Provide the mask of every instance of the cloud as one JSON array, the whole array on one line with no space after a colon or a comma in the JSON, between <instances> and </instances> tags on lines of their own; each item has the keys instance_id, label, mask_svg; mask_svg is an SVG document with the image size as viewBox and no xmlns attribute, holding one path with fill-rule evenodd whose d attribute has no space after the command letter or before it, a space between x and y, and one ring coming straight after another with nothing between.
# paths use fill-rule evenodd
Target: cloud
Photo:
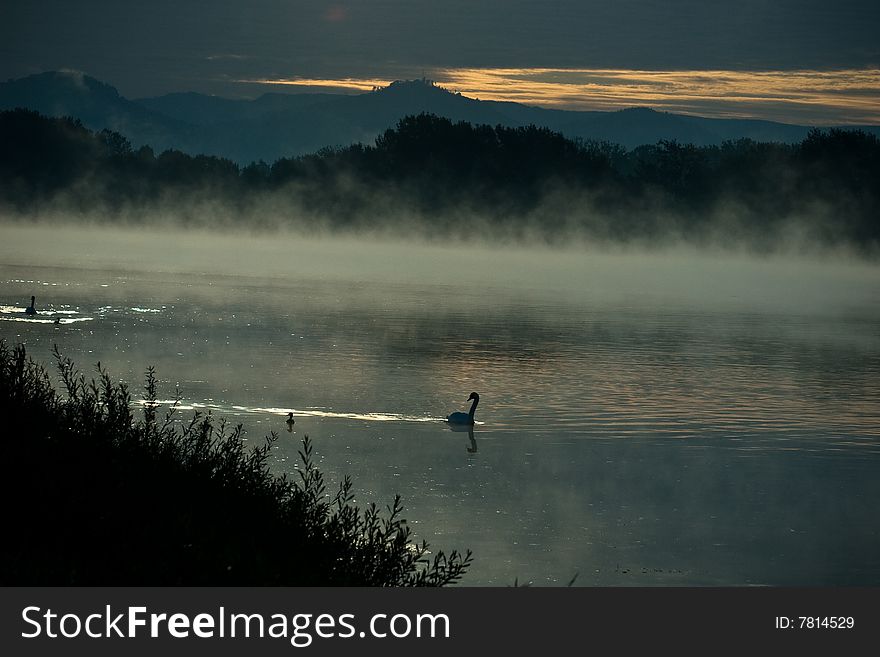
<instances>
[{"instance_id":1,"label":"cloud","mask_svg":"<svg viewBox=\"0 0 880 657\"><path fill-rule=\"evenodd\" d=\"M615 110L636 106L646 106L670 112L722 118L758 118L792 123L821 125L880 124L880 69L764 71L714 70L665 70L537 68L442 68L433 70L431 76L444 87L481 100L512 101L534 106L574 110ZM357 91L366 91L389 84L390 79L346 77L342 78L291 78L240 80L249 83Z\"/></svg>"},{"instance_id":2,"label":"cloud","mask_svg":"<svg viewBox=\"0 0 880 657\"><path fill-rule=\"evenodd\" d=\"M505 100L540 106L584 110L610 110L636 106L647 106L680 113L722 117L752 117L823 123L865 123L880 124L880 69L768 71L709 70L705 71L660 71L616 69L488 68L450 68L437 71L437 81L466 95L488 100Z\"/></svg>"},{"instance_id":3,"label":"cloud","mask_svg":"<svg viewBox=\"0 0 880 657\"><path fill-rule=\"evenodd\" d=\"M333 5L326 10L323 15L323 19L327 22L336 23L346 21L348 18L348 11L345 7L338 5Z\"/></svg>"},{"instance_id":4,"label":"cloud","mask_svg":"<svg viewBox=\"0 0 880 657\"><path fill-rule=\"evenodd\" d=\"M206 56L205 59L209 61L244 61L256 59L256 57L249 55L230 53L217 53Z\"/></svg>"},{"instance_id":5,"label":"cloud","mask_svg":"<svg viewBox=\"0 0 880 657\"><path fill-rule=\"evenodd\" d=\"M384 87L390 84L393 80L383 79L345 78L281 78L277 79L237 80L242 83L310 88L315 90L322 89L349 91L370 91L378 87Z\"/></svg>"}]
</instances>

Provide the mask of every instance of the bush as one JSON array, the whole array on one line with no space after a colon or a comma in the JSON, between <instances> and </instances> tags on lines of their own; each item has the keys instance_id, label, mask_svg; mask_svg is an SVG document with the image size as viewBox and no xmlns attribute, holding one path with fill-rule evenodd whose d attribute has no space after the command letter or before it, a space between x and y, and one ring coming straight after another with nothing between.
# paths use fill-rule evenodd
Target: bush
<instances>
[{"instance_id":1,"label":"bush","mask_svg":"<svg viewBox=\"0 0 880 657\"><path fill-rule=\"evenodd\" d=\"M196 412L189 422L179 420L175 403L160 417L153 369L147 370L143 417L137 420L126 384L116 384L99 363L97 380L86 380L69 359L55 352L66 397L56 392L45 369L28 357L22 345L10 348L0 340L0 413L7 419L0 484L4 502L0 579L4 585L269 585L439 586L457 582L470 566L471 553L438 553L430 560L427 543L413 544L398 495L384 514L373 504L363 510L353 504L350 479L346 477L333 497L327 494L322 473L313 465L311 441L303 439L298 480L271 474L268 463L274 433L260 446L245 450L241 429Z\"/></svg>"}]
</instances>

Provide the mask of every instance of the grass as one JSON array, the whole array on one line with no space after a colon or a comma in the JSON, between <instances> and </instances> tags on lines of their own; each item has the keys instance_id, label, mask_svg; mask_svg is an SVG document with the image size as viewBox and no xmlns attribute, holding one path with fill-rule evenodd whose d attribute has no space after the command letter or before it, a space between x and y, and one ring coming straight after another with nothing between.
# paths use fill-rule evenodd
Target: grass
<instances>
[{"instance_id":1,"label":"grass","mask_svg":"<svg viewBox=\"0 0 880 657\"><path fill-rule=\"evenodd\" d=\"M262 445L246 450L242 442L242 428L196 413L186 422L173 405L160 416L155 371L147 370L143 414L135 413L127 385L115 382L99 364L97 378L87 380L68 358L55 351L64 395L55 390L45 368L28 357L23 345L11 347L0 340L0 410L4 423L0 485L3 503L0 549L0 582L4 585L148 585L441 586L457 582L471 565L471 552L438 552L431 558L427 543L413 544L398 495L386 509L355 506L348 476L331 496L320 471L313 465L310 439L303 439L298 477L277 476L269 470L269 456L274 433Z\"/></svg>"}]
</instances>

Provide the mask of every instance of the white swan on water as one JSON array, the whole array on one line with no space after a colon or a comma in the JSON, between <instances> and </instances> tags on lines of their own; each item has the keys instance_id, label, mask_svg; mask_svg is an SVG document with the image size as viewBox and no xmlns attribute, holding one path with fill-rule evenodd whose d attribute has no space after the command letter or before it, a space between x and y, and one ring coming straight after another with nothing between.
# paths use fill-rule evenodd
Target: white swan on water
<instances>
[{"instance_id":1,"label":"white swan on water","mask_svg":"<svg viewBox=\"0 0 880 657\"><path fill-rule=\"evenodd\" d=\"M475 423L474 418L475 412L480 398L478 393L472 392L468 399L473 401L472 405L468 413L460 412L453 413L447 416L446 421L451 424L466 425L472 425Z\"/></svg>"}]
</instances>

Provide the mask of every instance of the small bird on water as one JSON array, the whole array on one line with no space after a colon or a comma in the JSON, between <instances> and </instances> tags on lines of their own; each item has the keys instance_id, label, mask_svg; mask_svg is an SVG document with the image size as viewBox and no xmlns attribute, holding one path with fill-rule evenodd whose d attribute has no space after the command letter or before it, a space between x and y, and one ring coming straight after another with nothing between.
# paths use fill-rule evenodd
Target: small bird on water
<instances>
[{"instance_id":1,"label":"small bird on water","mask_svg":"<svg viewBox=\"0 0 880 657\"><path fill-rule=\"evenodd\" d=\"M288 417L286 421L287 427L288 432L292 432L295 421L293 417L293 413L289 411L288 416Z\"/></svg>"}]
</instances>

